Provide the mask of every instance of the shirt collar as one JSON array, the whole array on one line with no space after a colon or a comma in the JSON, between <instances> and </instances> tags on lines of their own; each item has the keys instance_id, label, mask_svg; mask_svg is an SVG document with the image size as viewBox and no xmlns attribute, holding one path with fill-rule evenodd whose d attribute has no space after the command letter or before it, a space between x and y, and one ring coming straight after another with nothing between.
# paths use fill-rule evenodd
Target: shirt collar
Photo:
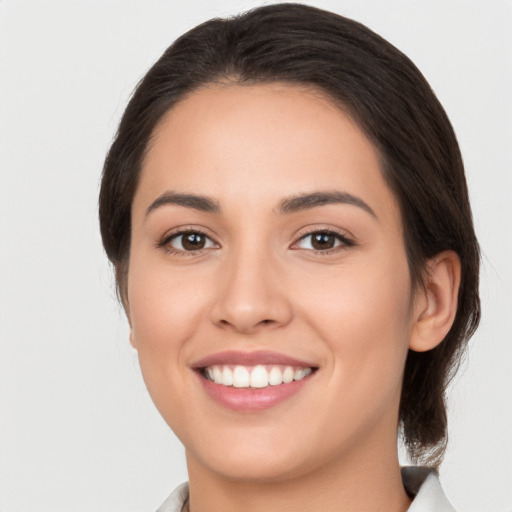
<instances>
[{"instance_id":1,"label":"shirt collar","mask_svg":"<svg viewBox=\"0 0 512 512\"><path fill-rule=\"evenodd\" d=\"M414 496L413 501L407 512L456 512L446 497L440 484L437 474L432 468L410 466L408 467L402 467L402 480L405 488L409 495Z\"/></svg>"}]
</instances>

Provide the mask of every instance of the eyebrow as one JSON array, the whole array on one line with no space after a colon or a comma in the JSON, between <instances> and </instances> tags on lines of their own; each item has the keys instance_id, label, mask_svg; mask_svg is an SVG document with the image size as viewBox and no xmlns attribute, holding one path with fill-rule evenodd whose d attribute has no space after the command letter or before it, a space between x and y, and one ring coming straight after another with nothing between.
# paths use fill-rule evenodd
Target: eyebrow
<instances>
[{"instance_id":1,"label":"eyebrow","mask_svg":"<svg viewBox=\"0 0 512 512\"><path fill-rule=\"evenodd\" d=\"M153 201L146 211L146 216L158 208L165 205L172 204L194 209L202 212L213 213L220 213L221 210L219 202L206 196L191 194L185 194L168 191L163 194Z\"/></svg>"},{"instance_id":2,"label":"eyebrow","mask_svg":"<svg viewBox=\"0 0 512 512\"><path fill-rule=\"evenodd\" d=\"M288 197L283 200L278 207L277 212L285 215L318 207L331 204L346 204L355 206L362 209L377 219L377 216L371 207L364 201L360 198L349 193L340 191L318 191L320 192L306 193ZM165 205L172 204L189 208L208 213L221 213L221 208L219 202L212 198L202 195L178 193L171 191L167 191L152 202L146 211L146 216L158 208Z\"/></svg>"},{"instance_id":3,"label":"eyebrow","mask_svg":"<svg viewBox=\"0 0 512 512\"><path fill-rule=\"evenodd\" d=\"M308 193L292 196L282 201L279 207L279 213L284 214L288 214L310 209L321 206L332 204L346 204L355 206L361 208L368 213L377 219L377 216L372 208L364 201L360 198L349 193L340 191L319 191L321 192Z\"/></svg>"}]
</instances>

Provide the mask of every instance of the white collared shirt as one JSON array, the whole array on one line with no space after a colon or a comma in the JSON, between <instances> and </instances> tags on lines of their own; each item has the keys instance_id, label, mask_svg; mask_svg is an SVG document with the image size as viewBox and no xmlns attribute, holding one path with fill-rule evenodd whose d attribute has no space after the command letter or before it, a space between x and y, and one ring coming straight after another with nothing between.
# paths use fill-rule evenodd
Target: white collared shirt
<instances>
[{"instance_id":1,"label":"white collared shirt","mask_svg":"<svg viewBox=\"0 0 512 512\"><path fill-rule=\"evenodd\" d=\"M402 468L402 478L405 488L409 495L414 496L413 501L407 512L456 512L447 499L441 487L437 474L433 470L423 467L415 467L411 466ZM156 512L182 512L183 507L188 500L189 492L188 483L185 482L178 486Z\"/></svg>"}]
</instances>

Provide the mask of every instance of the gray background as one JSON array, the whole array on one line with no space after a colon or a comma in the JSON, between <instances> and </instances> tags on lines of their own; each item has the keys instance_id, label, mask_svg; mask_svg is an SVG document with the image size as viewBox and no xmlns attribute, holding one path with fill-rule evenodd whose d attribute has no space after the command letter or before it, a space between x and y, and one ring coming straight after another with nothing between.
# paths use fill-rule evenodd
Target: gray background
<instances>
[{"instance_id":1,"label":"gray background","mask_svg":"<svg viewBox=\"0 0 512 512\"><path fill-rule=\"evenodd\" d=\"M257 1L165 1L161 0L119 1L56 1L0 0L0 511L5 512L152 511L186 475L182 448L159 416L146 393L134 354L129 347L127 324L115 299L111 273L102 251L97 223L97 193L102 161L130 92L149 66L178 35L207 18L232 14L262 3ZM362 21L407 53L427 77L454 123L465 159L477 231L483 248L483 321L462 369L450 391L450 447L440 475L447 494L458 510L512 512L512 379L511 300L512 208L511 204L512 134L512 0L407 0L318 0L310 3Z\"/></svg>"}]
</instances>

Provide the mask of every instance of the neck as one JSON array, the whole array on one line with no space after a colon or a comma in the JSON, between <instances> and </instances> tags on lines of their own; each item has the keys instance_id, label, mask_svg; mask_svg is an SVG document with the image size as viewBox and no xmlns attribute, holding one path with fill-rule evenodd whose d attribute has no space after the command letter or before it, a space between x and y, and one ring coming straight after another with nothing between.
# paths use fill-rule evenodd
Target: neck
<instances>
[{"instance_id":1,"label":"neck","mask_svg":"<svg viewBox=\"0 0 512 512\"><path fill-rule=\"evenodd\" d=\"M258 481L236 480L218 474L208 468L187 452L190 490L190 512L238 512L242 509L246 512L267 512L272 509L282 512L351 512L355 511L368 512L382 511L391 512L406 512L411 502L404 489L402 482L396 447L396 439L389 450L383 450L381 446L367 446L369 452L364 454L359 450L355 450L341 458L336 458L332 463L303 474L291 476L285 479L268 481L263 479Z\"/></svg>"}]
</instances>

